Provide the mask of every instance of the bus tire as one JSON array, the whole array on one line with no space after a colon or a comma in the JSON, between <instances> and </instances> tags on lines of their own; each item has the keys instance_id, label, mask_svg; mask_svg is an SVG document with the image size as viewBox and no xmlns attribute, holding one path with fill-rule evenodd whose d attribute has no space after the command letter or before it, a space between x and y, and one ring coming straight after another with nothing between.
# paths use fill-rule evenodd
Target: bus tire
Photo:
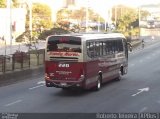
<instances>
[{"instance_id":1,"label":"bus tire","mask_svg":"<svg viewBox=\"0 0 160 119\"><path fill-rule=\"evenodd\" d=\"M100 90L101 86L102 82L101 84L102 80L101 76L98 76L96 83L96 85L95 90L98 91Z\"/></svg>"}]
</instances>

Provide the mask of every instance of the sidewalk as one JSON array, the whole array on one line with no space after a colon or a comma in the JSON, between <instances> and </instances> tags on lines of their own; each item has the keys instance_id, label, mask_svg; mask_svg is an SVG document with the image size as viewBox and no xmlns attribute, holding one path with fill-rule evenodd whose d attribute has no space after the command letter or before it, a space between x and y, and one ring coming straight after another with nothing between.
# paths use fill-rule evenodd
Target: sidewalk
<instances>
[{"instance_id":1,"label":"sidewalk","mask_svg":"<svg viewBox=\"0 0 160 119\"><path fill-rule=\"evenodd\" d=\"M20 81L25 80L27 78L34 76L36 74L44 74L44 67L43 65L41 66L33 67L26 69L19 70L13 71L8 72L3 74L0 74L0 86L4 86L10 84Z\"/></svg>"},{"instance_id":2,"label":"sidewalk","mask_svg":"<svg viewBox=\"0 0 160 119\"><path fill-rule=\"evenodd\" d=\"M144 42L144 48L150 46L159 42L160 42L160 40L156 39L158 40L148 40ZM133 47L133 52L139 50L144 49L142 47L141 40L139 43L135 44L134 49Z\"/></svg>"}]
</instances>

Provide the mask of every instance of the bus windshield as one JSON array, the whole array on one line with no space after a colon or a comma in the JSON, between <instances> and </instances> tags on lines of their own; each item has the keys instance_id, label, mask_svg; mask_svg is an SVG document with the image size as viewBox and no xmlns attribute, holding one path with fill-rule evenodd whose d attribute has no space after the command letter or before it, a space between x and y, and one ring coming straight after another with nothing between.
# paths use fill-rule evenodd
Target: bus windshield
<instances>
[{"instance_id":1,"label":"bus windshield","mask_svg":"<svg viewBox=\"0 0 160 119\"><path fill-rule=\"evenodd\" d=\"M77 37L65 36L53 36L49 38L48 41L47 48L47 52L74 52L81 53L81 39Z\"/></svg>"}]
</instances>

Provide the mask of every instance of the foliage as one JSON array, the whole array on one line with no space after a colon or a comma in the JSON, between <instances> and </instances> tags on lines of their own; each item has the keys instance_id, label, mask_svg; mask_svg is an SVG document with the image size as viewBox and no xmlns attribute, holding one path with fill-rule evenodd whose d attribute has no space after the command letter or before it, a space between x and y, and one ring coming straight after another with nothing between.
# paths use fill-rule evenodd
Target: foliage
<instances>
[{"instance_id":1,"label":"foliage","mask_svg":"<svg viewBox=\"0 0 160 119\"><path fill-rule=\"evenodd\" d=\"M142 10L140 12L140 20L146 20L148 15L149 17L151 13L148 12L150 11Z\"/></svg>"},{"instance_id":2,"label":"foliage","mask_svg":"<svg viewBox=\"0 0 160 119\"><path fill-rule=\"evenodd\" d=\"M84 27L85 27L84 22L86 22L86 8L81 8L73 11L69 9L62 9L58 11L57 16L57 23L58 27L71 31L75 32L81 30L83 26ZM88 18L90 22L98 22L98 20L103 21L105 21L101 18L100 18L98 14L94 13L92 9L88 9Z\"/></svg>"},{"instance_id":3,"label":"foliage","mask_svg":"<svg viewBox=\"0 0 160 119\"><path fill-rule=\"evenodd\" d=\"M53 29L43 31L39 36L38 39L44 40L50 35L61 34L65 34L70 33L70 32L64 29L60 28L51 28Z\"/></svg>"},{"instance_id":4,"label":"foliage","mask_svg":"<svg viewBox=\"0 0 160 119\"><path fill-rule=\"evenodd\" d=\"M0 0L0 8L6 8L6 2L8 1L4 0Z\"/></svg>"},{"instance_id":5,"label":"foliage","mask_svg":"<svg viewBox=\"0 0 160 119\"><path fill-rule=\"evenodd\" d=\"M126 11L122 14L121 15L117 20L117 28L119 32L121 32L127 36L131 35L132 34L132 30L136 28L137 26L138 28L138 12L134 10L136 9L129 8L126 8Z\"/></svg>"},{"instance_id":6,"label":"foliage","mask_svg":"<svg viewBox=\"0 0 160 119\"><path fill-rule=\"evenodd\" d=\"M6 8L7 6L7 0L0 0L0 8ZM12 7L18 7L19 5L18 0L12 0L12 4L13 2Z\"/></svg>"},{"instance_id":7,"label":"foliage","mask_svg":"<svg viewBox=\"0 0 160 119\"><path fill-rule=\"evenodd\" d=\"M12 0L13 4L13 7L17 8L19 5L19 4L18 0Z\"/></svg>"},{"instance_id":8,"label":"foliage","mask_svg":"<svg viewBox=\"0 0 160 119\"><path fill-rule=\"evenodd\" d=\"M25 41L30 42L31 40L34 41L38 40L38 37L41 33L42 32L45 30L47 30L53 27L51 19L51 10L47 5L39 3L34 3L32 7L32 39L31 36L31 32L28 30L30 30L29 27L29 21L30 23L29 19L30 21L29 16L29 14L30 12L28 7L28 12L26 18L26 31L16 38L17 43L18 42Z\"/></svg>"},{"instance_id":9,"label":"foliage","mask_svg":"<svg viewBox=\"0 0 160 119\"><path fill-rule=\"evenodd\" d=\"M16 38L16 42L29 41L30 36L30 32L28 31L26 31L24 32Z\"/></svg>"},{"instance_id":10,"label":"foliage","mask_svg":"<svg viewBox=\"0 0 160 119\"><path fill-rule=\"evenodd\" d=\"M39 3L34 3L36 4L33 4L32 8L33 16L32 14L33 23L35 26L33 27L37 28L41 26L42 27L45 29L50 29L52 26L51 15L52 13L50 7L47 5Z\"/></svg>"}]
</instances>

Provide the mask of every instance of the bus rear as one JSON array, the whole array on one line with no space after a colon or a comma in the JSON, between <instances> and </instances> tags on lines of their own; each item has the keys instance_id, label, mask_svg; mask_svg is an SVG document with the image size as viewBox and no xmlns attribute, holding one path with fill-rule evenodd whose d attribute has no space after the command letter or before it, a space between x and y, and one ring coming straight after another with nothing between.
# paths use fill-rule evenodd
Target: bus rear
<instances>
[{"instance_id":1,"label":"bus rear","mask_svg":"<svg viewBox=\"0 0 160 119\"><path fill-rule=\"evenodd\" d=\"M82 46L81 38L80 37L72 36L49 36L47 39L45 55L45 78L46 86L49 87L65 88L78 87L83 87L84 73L83 69L84 69L83 63Z\"/></svg>"}]
</instances>

